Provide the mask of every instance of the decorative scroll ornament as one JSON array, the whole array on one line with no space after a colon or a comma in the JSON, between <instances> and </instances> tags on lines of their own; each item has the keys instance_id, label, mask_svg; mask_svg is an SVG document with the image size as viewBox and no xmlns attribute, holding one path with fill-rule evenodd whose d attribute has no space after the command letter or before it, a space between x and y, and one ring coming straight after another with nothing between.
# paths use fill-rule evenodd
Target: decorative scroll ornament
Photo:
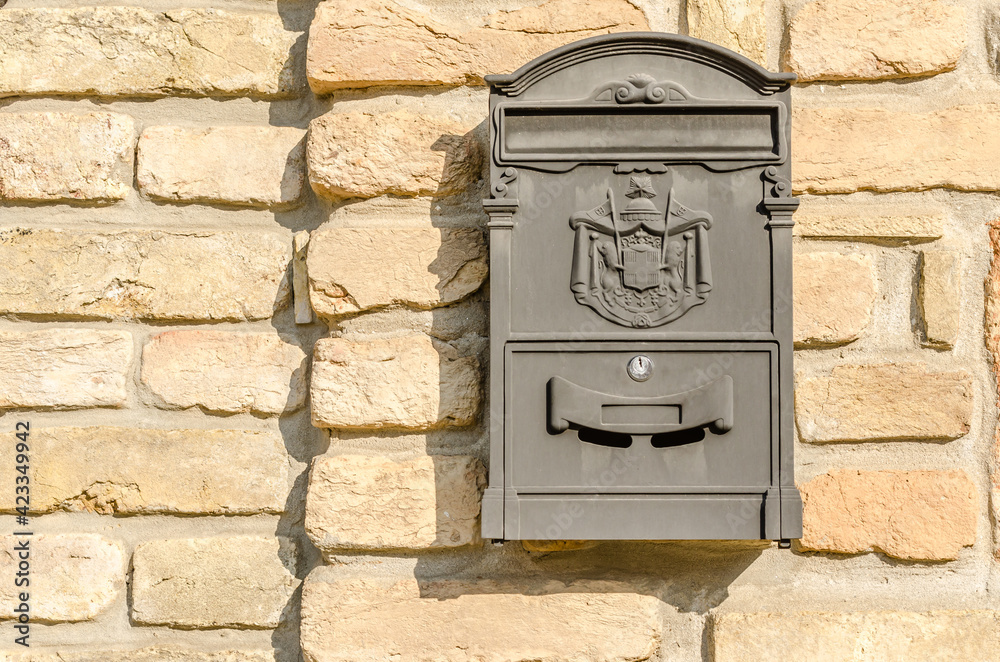
<instances>
[{"instance_id":1,"label":"decorative scroll ornament","mask_svg":"<svg viewBox=\"0 0 1000 662\"><path fill-rule=\"evenodd\" d=\"M512 167L507 167L501 174L497 183L493 185L491 193L493 198L500 199L511 197L510 195L513 182L517 179L518 173L516 169Z\"/></svg>"},{"instance_id":2,"label":"decorative scroll ornament","mask_svg":"<svg viewBox=\"0 0 1000 662\"><path fill-rule=\"evenodd\" d=\"M594 101L613 101L619 104L631 104L636 103L657 104L670 101L683 101L692 100L690 95L681 85L668 81L657 82L655 78L645 73L630 74L624 81L612 81L598 86L589 98Z\"/></svg>"},{"instance_id":3,"label":"decorative scroll ornament","mask_svg":"<svg viewBox=\"0 0 1000 662\"><path fill-rule=\"evenodd\" d=\"M799 205L799 199L792 196L792 186L790 181L780 175L777 168L769 165L764 171L762 177L764 184L763 206L768 212L770 217L769 226L774 227L783 226L790 227L794 224L791 219L791 215Z\"/></svg>"},{"instance_id":4,"label":"decorative scroll ornament","mask_svg":"<svg viewBox=\"0 0 1000 662\"><path fill-rule=\"evenodd\" d=\"M777 168L773 166L770 166L765 169L763 176L766 182L768 182L769 190L767 190L765 198L770 199L775 199L790 198L792 193L792 188L789 180L779 175Z\"/></svg>"},{"instance_id":5,"label":"decorative scroll ornament","mask_svg":"<svg viewBox=\"0 0 1000 662\"><path fill-rule=\"evenodd\" d=\"M613 192L609 187L606 200L591 210L574 213L569 221L576 234L571 285L577 302L591 308L603 317L616 323L637 328L658 326L679 318L692 307L705 302L712 285L707 231L711 228L714 219L706 212L693 210L676 201L672 188L667 197L666 213L659 211L651 199L657 196L649 176L631 176L626 194L631 200L622 212L617 212Z\"/></svg>"}]
</instances>

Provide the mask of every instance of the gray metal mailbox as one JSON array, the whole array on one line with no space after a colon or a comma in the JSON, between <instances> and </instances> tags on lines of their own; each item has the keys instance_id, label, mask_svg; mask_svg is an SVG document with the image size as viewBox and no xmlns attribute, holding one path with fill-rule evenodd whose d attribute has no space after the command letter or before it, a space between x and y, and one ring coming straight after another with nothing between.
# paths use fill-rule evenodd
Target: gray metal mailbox
<instances>
[{"instance_id":1,"label":"gray metal mailbox","mask_svg":"<svg viewBox=\"0 0 1000 662\"><path fill-rule=\"evenodd\" d=\"M792 214L798 204L790 188L790 86L795 74L775 74L734 53L706 42L673 34L630 33L586 39L552 51L508 75L490 75L491 197L483 202L489 216L491 281L490 474L482 511L483 537L497 539L789 539L801 536L801 501L793 480L792 413Z\"/></svg>"}]
</instances>

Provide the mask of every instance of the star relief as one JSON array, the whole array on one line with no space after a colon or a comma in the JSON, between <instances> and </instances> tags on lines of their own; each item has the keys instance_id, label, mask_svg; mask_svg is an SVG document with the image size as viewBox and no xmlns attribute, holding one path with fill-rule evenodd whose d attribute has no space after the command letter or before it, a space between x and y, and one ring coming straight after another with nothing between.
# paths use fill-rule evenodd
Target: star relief
<instances>
[{"instance_id":1,"label":"star relief","mask_svg":"<svg viewBox=\"0 0 1000 662\"><path fill-rule=\"evenodd\" d=\"M657 195L652 185L651 177L636 177L634 176L630 178L629 187L625 195L630 198L651 198Z\"/></svg>"}]
</instances>

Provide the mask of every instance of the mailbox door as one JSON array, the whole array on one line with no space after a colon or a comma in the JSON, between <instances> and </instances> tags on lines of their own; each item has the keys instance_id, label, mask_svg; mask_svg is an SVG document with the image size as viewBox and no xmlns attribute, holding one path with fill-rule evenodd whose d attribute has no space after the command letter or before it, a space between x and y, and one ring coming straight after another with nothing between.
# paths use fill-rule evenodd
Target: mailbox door
<instances>
[{"instance_id":1,"label":"mailbox door","mask_svg":"<svg viewBox=\"0 0 1000 662\"><path fill-rule=\"evenodd\" d=\"M777 483L778 388L777 347L772 343L649 343L510 343L506 358L508 430L505 457L508 490L517 497L507 502L516 536L545 538L557 512L573 506L580 509L571 530L561 531L558 537L616 538L615 521L625 530L649 532L648 538L761 538L763 496ZM629 371L630 363L645 366L645 371ZM719 525L706 527L706 516ZM726 514L743 512L734 519Z\"/></svg>"}]
</instances>

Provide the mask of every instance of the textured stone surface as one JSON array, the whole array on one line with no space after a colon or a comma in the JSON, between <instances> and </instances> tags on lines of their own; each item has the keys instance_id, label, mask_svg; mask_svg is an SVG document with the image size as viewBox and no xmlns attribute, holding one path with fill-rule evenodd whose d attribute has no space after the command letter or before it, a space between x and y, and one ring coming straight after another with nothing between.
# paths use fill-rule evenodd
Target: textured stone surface
<instances>
[{"instance_id":1,"label":"textured stone surface","mask_svg":"<svg viewBox=\"0 0 1000 662\"><path fill-rule=\"evenodd\" d=\"M297 409L305 402L307 357L299 347L272 333L235 333L219 331L185 331L166 332L154 335L144 348L142 356L141 380L162 402L166 408L185 408L199 406L210 411L276 414Z\"/></svg>"},{"instance_id":2,"label":"textured stone surface","mask_svg":"<svg viewBox=\"0 0 1000 662\"><path fill-rule=\"evenodd\" d=\"M320 316L330 317L393 304L401 304L427 309L459 301L478 289L487 275L487 252L482 231L475 229L402 228L398 229L364 228L337 228L315 232L311 238L308 266L312 306Z\"/></svg>"},{"instance_id":3,"label":"textured stone surface","mask_svg":"<svg viewBox=\"0 0 1000 662\"><path fill-rule=\"evenodd\" d=\"M872 259L865 255L819 252L793 255L794 342L800 346L818 346L843 344L858 339L870 322L876 294L876 277Z\"/></svg>"},{"instance_id":4,"label":"textured stone surface","mask_svg":"<svg viewBox=\"0 0 1000 662\"><path fill-rule=\"evenodd\" d=\"M419 333L391 338L378 338L367 341L355 341L339 338L321 339L315 344L311 385L311 407L313 424L319 427L346 428L394 428L417 429L469 425L476 421L481 399L481 372L478 360L471 356L464 356L453 346Z\"/></svg>"},{"instance_id":5,"label":"textured stone surface","mask_svg":"<svg viewBox=\"0 0 1000 662\"><path fill-rule=\"evenodd\" d=\"M877 108L796 108L793 112L793 142L796 152L794 188L798 191L814 193L843 193L861 190L886 191L911 191L942 187L972 191L992 191L1000 189L1000 173L995 156L1000 150L1000 104L956 106L926 113L900 112Z\"/></svg>"},{"instance_id":6,"label":"textured stone surface","mask_svg":"<svg viewBox=\"0 0 1000 662\"><path fill-rule=\"evenodd\" d=\"M262 512L282 513L288 494L288 458L281 438L277 433L242 430L169 430L126 427L33 427L30 434L31 455L42 460L31 463L31 510L38 513L59 510L98 512L102 514L176 513L183 514L244 514ZM11 443L0 451L0 479L15 485L15 446ZM14 512L14 493L12 489L0 497L0 507L6 512Z\"/></svg>"},{"instance_id":7,"label":"textured stone surface","mask_svg":"<svg viewBox=\"0 0 1000 662\"><path fill-rule=\"evenodd\" d=\"M80 621L89 620L102 613L115 601L125 586L127 562L121 543L95 534L39 534L28 537L18 536L0 536L0 572L11 580L0 584L0 619L15 618L14 609L19 602L18 594L26 590L30 596L30 616L33 621L52 622ZM28 541L29 587L16 587L13 581L21 559L14 547Z\"/></svg>"},{"instance_id":8,"label":"textured stone surface","mask_svg":"<svg viewBox=\"0 0 1000 662\"><path fill-rule=\"evenodd\" d=\"M27 332L0 332L0 363L8 375L16 375L16 379L0 380L0 408L32 407L62 409L88 407L118 407L124 405L127 397L126 386L130 376L133 353L132 335L123 331L104 331L66 328Z\"/></svg>"},{"instance_id":9,"label":"textured stone surface","mask_svg":"<svg viewBox=\"0 0 1000 662\"><path fill-rule=\"evenodd\" d=\"M592 548L600 544L596 541L564 540L524 540L520 542L526 551L536 553L546 553L568 551L577 551Z\"/></svg>"},{"instance_id":10,"label":"textured stone surface","mask_svg":"<svg viewBox=\"0 0 1000 662\"><path fill-rule=\"evenodd\" d=\"M168 625L199 628L210 627L245 627L272 628L278 625L299 582L294 576L296 549L290 540L285 538L240 536L150 541L137 546L133 556L132 617L137 623L145 625Z\"/></svg>"},{"instance_id":11,"label":"textured stone surface","mask_svg":"<svg viewBox=\"0 0 1000 662\"><path fill-rule=\"evenodd\" d=\"M919 291L919 297L927 344L937 347L948 349L953 348L958 336L961 298L961 260L958 252L945 250L926 250L921 252L921 265Z\"/></svg>"},{"instance_id":12,"label":"textured stone surface","mask_svg":"<svg viewBox=\"0 0 1000 662\"><path fill-rule=\"evenodd\" d=\"M286 30L278 13L247 12L239 13L213 9L174 9L164 12L134 7L82 7L72 8L5 9L0 18L0 60L6 64L0 71L0 95L54 95L155 96L178 94L225 96L287 96L302 89L301 59L294 44L302 34Z\"/></svg>"},{"instance_id":13,"label":"textured stone surface","mask_svg":"<svg viewBox=\"0 0 1000 662\"><path fill-rule=\"evenodd\" d=\"M480 364L474 356L468 356L449 344L419 333L391 338L377 338L370 340L322 339L315 345L311 399L313 423L320 427L347 428L392 428L417 430L469 425L475 422L482 396Z\"/></svg>"},{"instance_id":14,"label":"textured stone surface","mask_svg":"<svg viewBox=\"0 0 1000 662\"><path fill-rule=\"evenodd\" d=\"M0 262L7 266L0 274L0 313L51 315L130 319L251 320L269 318L275 310L288 302L289 290L286 274L290 253L289 242L276 234L248 232L173 232L138 230L104 233L17 227L0 229Z\"/></svg>"},{"instance_id":15,"label":"textured stone surface","mask_svg":"<svg viewBox=\"0 0 1000 662\"><path fill-rule=\"evenodd\" d=\"M788 69L797 73L802 81L821 80L881 79L931 75L954 69L964 48L966 33L964 8L936 0L906 0L897 3L869 2L862 0L818 0L805 4L789 23Z\"/></svg>"},{"instance_id":16,"label":"textured stone surface","mask_svg":"<svg viewBox=\"0 0 1000 662\"><path fill-rule=\"evenodd\" d=\"M482 177L485 147L472 132L473 126L442 116L414 114L406 109L388 112L332 112L311 121L307 149L310 184L317 194L330 198L367 198L387 194L404 196L429 195L443 196L460 192Z\"/></svg>"},{"instance_id":17,"label":"textured stone surface","mask_svg":"<svg viewBox=\"0 0 1000 662\"><path fill-rule=\"evenodd\" d=\"M391 659L401 662L459 662L470 660L481 662L626 662L653 659L659 640L659 598L639 593L630 585L610 581L580 580L566 584L553 580L538 580L522 586L487 580L419 581L413 577L338 577L335 568L322 567L312 572L303 587L301 641L305 659L311 662L353 662L366 659Z\"/></svg>"},{"instance_id":18,"label":"textured stone surface","mask_svg":"<svg viewBox=\"0 0 1000 662\"><path fill-rule=\"evenodd\" d=\"M512 11L499 11L485 18L479 27L445 23L392 0L329 0L319 5L309 32L307 70L310 86L318 95L346 87L366 87L375 85L482 84L485 74L508 72L556 47L585 37L614 32L650 29L642 12L625 0L554 0Z\"/></svg>"},{"instance_id":19,"label":"textured stone surface","mask_svg":"<svg viewBox=\"0 0 1000 662\"><path fill-rule=\"evenodd\" d=\"M293 238L293 252L292 269L293 295L295 319L297 324L311 324L314 319L313 309L310 302L308 268L308 247L310 236L308 231L303 230L296 233Z\"/></svg>"},{"instance_id":20,"label":"textured stone surface","mask_svg":"<svg viewBox=\"0 0 1000 662\"><path fill-rule=\"evenodd\" d=\"M115 113L95 112L83 114L46 112L22 114L0 113L0 200L29 201L83 201L95 203L106 203L124 199L131 190L136 129L132 117ZM10 34L3 31L4 20L9 10L0 15L0 62L4 62L0 79L9 71L9 62L3 54L2 42ZM51 62L45 62L46 69L51 67Z\"/></svg>"},{"instance_id":21,"label":"textured stone surface","mask_svg":"<svg viewBox=\"0 0 1000 662\"><path fill-rule=\"evenodd\" d=\"M152 647L140 649L103 649L87 651L67 651L51 652L39 651L27 653L4 653L4 659L13 662L276 662L273 650L229 650L206 652L178 648Z\"/></svg>"},{"instance_id":22,"label":"textured stone surface","mask_svg":"<svg viewBox=\"0 0 1000 662\"><path fill-rule=\"evenodd\" d=\"M868 661L975 662L993 662L1000 645L1000 612L989 610L976 611L936 611L914 612L890 611L866 612L829 612L727 613L714 616L711 637L715 662L762 662L766 660L822 660L828 662Z\"/></svg>"},{"instance_id":23,"label":"textured stone surface","mask_svg":"<svg viewBox=\"0 0 1000 662\"><path fill-rule=\"evenodd\" d=\"M996 390L998 399L1000 399L1000 218L990 223L989 232L991 255L990 271L985 283L985 343L992 359L993 374L996 379ZM991 503L994 527L995 558L1000 561L1000 426L995 433L992 456L993 468L992 478Z\"/></svg>"},{"instance_id":24,"label":"textured stone surface","mask_svg":"<svg viewBox=\"0 0 1000 662\"><path fill-rule=\"evenodd\" d=\"M909 560L950 560L956 558L963 547L973 545L976 538L978 499L976 488L964 471L869 471L835 470L799 486L803 500L803 535L798 544L805 550L845 553L880 552L892 557Z\"/></svg>"},{"instance_id":25,"label":"textured stone surface","mask_svg":"<svg viewBox=\"0 0 1000 662\"><path fill-rule=\"evenodd\" d=\"M971 375L964 371L938 372L929 370L921 363L845 365L835 367L829 376L796 379L795 402L796 421L800 439L807 442L858 441L889 439L955 439L968 433L972 412L973 387Z\"/></svg>"},{"instance_id":26,"label":"textured stone surface","mask_svg":"<svg viewBox=\"0 0 1000 662\"><path fill-rule=\"evenodd\" d=\"M795 236L822 238L867 238L888 240L925 239L937 239L943 235L945 216L943 211L932 210L901 212L874 209L868 210L859 207L830 210L826 208L813 210L807 203L794 216L795 221L794 232Z\"/></svg>"},{"instance_id":27,"label":"textured stone surface","mask_svg":"<svg viewBox=\"0 0 1000 662\"><path fill-rule=\"evenodd\" d=\"M481 492L486 483L485 470L480 460L467 456L422 456L412 460L394 461L378 456L343 455L316 458L311 471L306 509L305 529L311 540L324 553L347 549L385 550L446 548L480 543L479 526Z\"/></svg>"},{"instance_id":28,"label":"textured stone surface","mask_svg":"<svg viewBox=\"0 0 1000 662\"><path fill-rule=\"evenodd\" d=\"M767 39L765 4L763 0L688 0L687 5L687 19L690 36L705 40L729 49L741 54L763 66L767 65L766 51Z\"/></svg>"},{"instance_id":29,"label":"textured stone surface","mask_svg":"<svg viewBox=\"0 0 1000 662\"><path fill-rule=\"evenodd\" d=\"M141 191L152 198L175 201L226 203L253 206L290 207L300 198L305 184L305 131L291 127L237 126L190 128L175 126L155 126L144 130L138 141L137 181Z\"/></svg>"}]
</instances>

